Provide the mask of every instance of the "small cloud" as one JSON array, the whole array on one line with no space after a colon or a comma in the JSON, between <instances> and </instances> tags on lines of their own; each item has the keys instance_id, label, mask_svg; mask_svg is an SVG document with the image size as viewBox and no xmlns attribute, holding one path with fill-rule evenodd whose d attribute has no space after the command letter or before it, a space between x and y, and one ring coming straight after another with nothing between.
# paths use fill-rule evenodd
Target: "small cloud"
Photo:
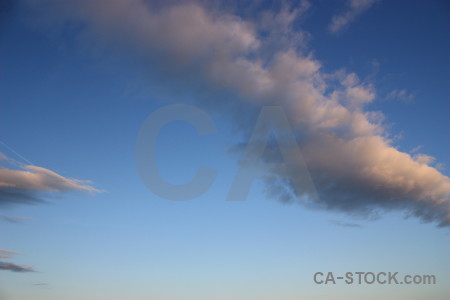
<instances>
[{"instance_id":1,"label":"small cloud","mask_svg":"<svg viewBox=\"0 0 450 300\"><path fill-rule=\"evenodd\" d=\"M421 154L417 154L413 156L413 159L422 164L430 165L431 164L435 161L435 158L429 155Z\"/></svg>"},{"instance_id":2,"label":"small cloud","mask_svg":"<svg viewBox=\"0 0 450 300\"><path fill-rule=\"evenodd\" d=\"M330 32L336 34L340 32L345 28L359 16L370 8L378 0L348 0L347 3L347 9L342 14L334 15L328 28Z\"/></svg>"},{"instance_id":3,"label":"small cloud","mask_svg":"<svg viewBox=\"0 0 450 300\"><path fill-rule=\"evenodd\" d=\"M353 228L362 228L363 226L359 224L355 223L348 223L340 221L334 220L330 221L333 225L344 227Z\"/></svg>"},{"instance_id":4,"label":"small cloud","mask_svg":"<svg viewBox=\"0 0 450 300\"><path fill-rule=\"evenodd\" d=\"M89 181L87 181L64 177L48 169L32 165L24 165L16 162L2 154L2 158L11 164L10 168L0 167L0 206L4 205L21 204L35 204L45 202L41 197L43 193L60 193L70 191L82 191L92 193L96 193L101 191L91 186ZM19 168L12 168L14 165Z\"/></svg>"},{"instance_id":5,"label":"small cloud","mask_svg":"<svg viewBox=\"0 0 450 300\"><path fill-rule=\"evenodd\" d=\"M19 253L7 250L1 249L0 250L0 258L7 259L13 258L11 257L14 255L19 254Z\"/></svg>"},{"instance_id":6,"label":"small cloud","mask_svg":"<svg viewBox=\"0 0 450 300\"><path fill-rule=\"evenodd\" d=\"M406 90L402 89L394 89L396 90L392 90L386 97L387 100L400 100L406 102L410 102L415 99L415 94L411 93L408 93Z\"/></svg>"},{"instance_id":7,"label":"small cloud","mask_svg":"<svg viewBox=\"0 0 450 300\"><path fill-rule=\"evenodd\" d=\"M423 148L423 145L420 145L415 147L409 152L412 153L417 153L419 151Z\"/></svg>"},{"instance_id":8,"label":"small cloud","mask_svg":"<svg viewBox=\"0 0 450 300\"><path fill-rule=\"evenodd\" d=\"M30 217L18 216L0 216L0 220L2 220L6 222L13 223L20 223L24 221L33 221L34 219Z\"/></svg>"},{"instance_id":9,"label":"small cloud","mask_svg":"<svg viewBox=\"0 0 450 300\"><path fill-rule=\"evenodd\" d=\"M13 255L19 254L19 253L7 250L1 249L0 250L0 254Z\"/></svg>"},{"instance_id":10,"label":"small cloud","mask_svg":"<svg viewBox=\"0 0 450 300\"><path fill-rule=\"evenodd\" d=\"M31 267L30 266L18 265L12 263L8 263L0 261L0 270L5 270L15 272L25 273L26 272L35 272L35 270Z\"/></svg>"},{"instance_id":11,"label":"small cloud","mask_svg":"<svg viewBox=\"0 0 450 300\"><path fill-rule=\"evenodd\" d=\"M23 265L19 265L12 263L0 261L0 270L5 270L15 272L19 272L23 273L28 272L35 272L35 271L32 267ZM10 259L15 255L20 254L18 253L13 251L2 249L0 249L0 258L9 259Z\"/></svg>"},{"instance_id":12,"label":"small cloud","mask_svg":"<svg viewBox=\"0 0 450 300\"><path fill-rule=\"evenodd\" d=\"M438 170L442 171L446 170L445 164L443 163L436 163L434 167Z\"/></svg>"},{"instance_id":13,"label":"small cloud","mask_svg":"<svg viewBox=\"0 0 450 300\"><path fill-rule=\"evenodd\" d=\"M32 285L37 286L48 286L48 284L46 283L35 283Z\"/></svg>"}]
</instances>

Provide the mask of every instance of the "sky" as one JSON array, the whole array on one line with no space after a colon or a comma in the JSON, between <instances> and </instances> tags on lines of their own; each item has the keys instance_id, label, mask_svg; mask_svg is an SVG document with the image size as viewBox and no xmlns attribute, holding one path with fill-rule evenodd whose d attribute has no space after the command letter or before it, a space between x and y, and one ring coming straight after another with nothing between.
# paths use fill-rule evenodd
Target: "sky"
<instances>
[{"instance_id":1,"label":"sky","mask_svg":"<svg viewBox=\"0 0 450 300\"><path fill-rule=\"evenodd\" d=\"M294 299L447 299L450 292L450 164L449 151L450 5L444 1L369 0L265 1L29 0L0 1L0 300L203 299L213 300ZM313 279L315 272L333 272L337 276L358 271L437 276L435 285L317 284Z\"/></svg>"}]
</instances>

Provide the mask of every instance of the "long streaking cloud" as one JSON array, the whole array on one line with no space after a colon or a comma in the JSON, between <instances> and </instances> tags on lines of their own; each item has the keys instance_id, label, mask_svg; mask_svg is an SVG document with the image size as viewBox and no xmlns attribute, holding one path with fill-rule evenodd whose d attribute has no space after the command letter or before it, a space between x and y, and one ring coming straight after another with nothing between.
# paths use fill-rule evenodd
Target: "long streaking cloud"
<instances>
[{"instance_id":1,"label":"long streaking cloud","mask_svg":"<svg viewBox=\"0 0 450 300\"><path fill-rule=\"evenodd\" d=\"M378 0L347 0L347 7L345 11L340 14L337 14L333 16L328 28L333 33L338 33L345 29L346 27L363 13L373 6Z\"/></svg>"},{"instance_id":2,"label":"long streaking cloud","mask_svg":"<svg viewBox=\"0 0 450 300\"><path fill-rule=\"evenodd\" d=\"M247 20L231 12L208 8L198 2L161 4L142 0L119 0L33 1L42 10L42 3L47 3L52 15L58 15L60 19L78 24L85 41L103 43L110 48L120 49L131 56L140 58L144 65L165 75L167 86L177 81L201 86L219 94L226 91L228 97L207 99L198 94L198 103L227 115L246 132L248 127L246 120L263 105L283 105L293 127L297 132L304 159L319 193L318 207L354 213L369 214L375 210L399 209L428 221L435 221L442 226L450 226L450 179L433 166L433 159L424 160L400 151L394 146L389 134L383 125L383 113L369 111L364 107L377 99L375 86L360 81L357 75L343 70L327 73L322 70L320 61L307 51L306 39L307 33L293 30L292 22L301 16L302 10L282 8L279 15L261 14L270 17L263 22L257 19ZM294 200L300 196L289 182L276 183L268 180L268 188L271 194L283 199ZM349 20L371 5L374 1L351 1ZM300 161L292 161L288 176L296 176L296 166L301 166ZM285 177L280 170L270 170L274 176Z\"/></svg>"},{"instance_id":3,"label":"long streaking cloud","mask_svg":"<svg viewBox=\"0 0 450 300\"><path fill-rule=\"evenodd\" d=\"M48 169L32 165L21 165L1 154L2 161L9 164L9 168L0 166L0 207L3 206L19 204L36 204L44 201L42 196L56 193L60 193L70 191L82 191L94 193L99 191L88 184L90 182L64 177ZM5 218L12 222L14 220L19 221L18 219L10 218ZM14 170L12 167L16 167Z\"/></svg>"},{"instance_id":4,"label":"long streaking cloud","mask_svg":"<svg viewBox=\"0 0 450 300\"><path fill-rule=\"evenodd\" d=\"M0 258L10 258L14 255L18 254L17 252L1 249L0 250Z\"/></svg>"},{"instance_id":5,"label":"long streaking cloud","mask_svg":"<svg viewBox=\"0 0 450 300\"><path fill-rule=\"evenodd\" d=\"M26 221L30 221L34 220L33 218L21 216L0 216L0 220L2 220L6 222L13 223L20 223Z\"/></svg>"},{"instance_id":6,"label":"long streaking cloud","mask_svg":"<svg viewBox=\"0 0 450 300\"><path fill-rule=\"evenodd\" d=\"M13 263L9 263L0 261L0 270L5 270L15 272L25 273L26 272L35 272L35 270L31 267L30 266L18 265Z\"/></svg>"},{"instance_id":7,"label":"long streaking cloud","mask_svg":"<svg viewBox=\"0 0 450 300\"><path fill-rule=\"evenodd\" d=\"M32 267L23 265L19 265L12 263L0 261L0 270L3 270L15 272L20 272L24 273L25 272L35 272L35 271ZM17 252L1 249L0 250L0 258L7 259L11 259L12 257L13 256L18 254Z\"/></svg>"}]
</instances>

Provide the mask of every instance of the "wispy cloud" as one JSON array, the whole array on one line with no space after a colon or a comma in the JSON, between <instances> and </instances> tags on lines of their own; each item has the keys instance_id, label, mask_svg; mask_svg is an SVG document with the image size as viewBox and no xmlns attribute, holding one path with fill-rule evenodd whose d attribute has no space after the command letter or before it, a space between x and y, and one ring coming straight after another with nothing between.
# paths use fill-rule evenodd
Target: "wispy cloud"
<instances>
[{"instance_id":1,"label":"wispy cloud","mask_svg":"<svg viewBox=\"0 0 450 300\"><path fill-rule=\"evenodd\" d=\"M362 228L363 226L359 224L355 223L351 223L339 221L333 220L329 222L332 224L338 226L352 228Z\"/></svg>"},{"instance_id":2,"label":"wispy cloud","mask_svg":"<svg viewBox=\"0 0 450 300\"><path fill-rule=\"evenodd\" d=\"M406 90L402 89L394 89L396 90L392 90L386 97L387 100L401 100L406 102L410 102L415 98L415 94L407 92Z\"/></svg>"},{"instance_id":3,"label":"wispy cloud","mask_svg":"<svg viewBox=\"0 0 450 300\"><path fill-rule=\"evenodd\" d=\"M26 221L30 221L34 220L34 219L30 217L18 216L0 216L0 220L2 220L6 222L15 223L20 223Z\"/></svg>"},{"instance_id":4,"label":"wispy cloud","mask_svg":"<svg viewBox=\"0 0 450 300\"><path fill-rule=\"evenodd\" d=\"M0 258L10 258L14 255L19 254L16 252L10 251L8 250L0 249Z\"/></svg>"},{"instance_id":5,"label":"wispy cloud","mask_svg":"<svg viewBox=\"0 0 450 300\"><path fill-rule=\"evenodd\" d=\"M0 161L8 161L8 160L7 156L2 153L0 153Z\"/></svg>"},{"instance_id":6,"label":"wispy cloud","mask_svg":"<svg viewBox=\"0 0 450 300\"><path fill-rule=\"evenodd\" d=\"M35 271L32 267L23 265L19 265L12 263L0 261L0 270L4 270L16 272L24 272L22 273L29 272L35 272ZM7 259L12 259L13 256L19 254L19 253L12 251L1 249L0 250L0 258Z\"/></svg>"},{"instance_id":7,"label":"wispy cloud","mask_svg":"<svg viewBox=\"0 0 450 300\"><path fill-rule=\"evenodd\" d=\"M392 145L390 135L383 125L383 114L366 110L367 104L376 100L377 95L375 87L360 80L356 74L341 71L330 74L322 70L320 61L305 49L305 40L299 39L296 44L280 43L281 47L268 47L265 33L270 32L272 37L284 37L292 33L294 17L282 17L284 26L276 26L268 21L262 29L260 24L243 19L239 16L217 10L209 10L196 2L155 5L143 0L118 1L86 0L60 2L47 0L68 22L83 23L85 41L95 42L102 41L109 47L120 48L141 59L165 76L167 86L179 82L196 88L200 86L218 94L224 91L236 97L207 99L199 95L195 97L198 104L225 114L245 133L249 131L248 119L256 114L262 105L278 105L283 106L292 125L298 134L298 142L302 148L304 159L319 193L320 200L316 206L352 213L364 213L381 209L401 209L428 221L436 221L442 226L450 226L450 179L423 159L414 158L409 154L400 151ZM332 23L332 30L337 32L376 1L349 1L349 11ZM295 200L305 195L288 181L282 183L281 187L268 180L268 186L278 198ZM279 170L270 170L276 177L299 176L300 160L293 160L287 174ZM63 186L78 186L77 182L63 180ZM31 168L41 176L48 173Z\"/></svg>"},{"instance_id":8,"label":"wispy cloud","mask_svg":"<svg viewBox=\"0 0 450 300\"><path fill-rule=\"evenodd\" d=\"M60 193L70 191L81 191L93 193L100 191L91 186L89 181L86 181L64 177L48 169L32 165L23 165L16 162L2 154L2 160L10 163L10 168L0 167L0 206L19 204L34 204L44 202L41 196L45 193ZM9 217L1 217L10 221L19 221L19 218ZM17 165L18 169L11 169Z\"/></svg>"},{"instance_id":9,"label":"wispy cloud","mask_svg":"<svg viewBox=\"0 0 450 300\"><path fill-rule=\"evenodd\" d=\"M373 4L379 0L348 0L346 10L340 14L334 15L328 28L332 33L338 33L345 29L346 27L363 13L373 6Z\"/></svg>"},{"instance_id":10,"label":"wispy cloud","mask_svg":"<svg viewBox=\"0 0 450 300\"><path fill-rule=\"evenodd\" d=\"M12 251L1 249L0 248L0 253L4 254L13 255L19 254L19 253Z\"/></svg>"},{"instance_id":11,"label":"wispy cloud","mask_svg":"<svg viewBox=\"0 0 450 300\"><path fill-rule=\"evenodd\" d=\"M15 272L25 273L26 272L35 272L35 270L31 267L30 266L18 265L12 263L8 263L0 261L0 270L5 270Z\"/></svg>"}]
</instances>

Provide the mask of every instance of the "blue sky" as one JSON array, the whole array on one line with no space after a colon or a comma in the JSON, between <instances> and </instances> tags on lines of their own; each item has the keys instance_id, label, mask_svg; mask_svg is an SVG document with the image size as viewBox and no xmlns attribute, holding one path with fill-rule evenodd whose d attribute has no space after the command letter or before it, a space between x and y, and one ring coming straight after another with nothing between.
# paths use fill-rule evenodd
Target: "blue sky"
<instances>
[{"instance_id":1,"label":"blue sky","mask_svg":"<svg viewBox=\"0 0 450 300\"><path fill-rule=\"evenodd\" d=\"M448 157L450 42L450 7L442 1L306 1L278 3L267 1L238 4L231 2L150 3L142 0L124 1L64 1L58 5L52 0L40 2L25 0L9 7L5 1L0 32L0 186L0 249L14 252L0 251L0 262L23 266L22 272L14 272L0 263L0 298L10 300L39 299L330 299L448 299L450 262ZM261 106L276 104L286 109L321 200L315 208L291 198L289 203L279 203L285 191L270 180L256 180L246 201L226 201L243 153L234 146L250 136ZM144 120L160 108L176 103L194 105L210 113L218 129L214 134L198 135L190 123L175 121L161 130L156 151L158 170L167 181L177 184L189 182L200 165L219 171L213 186L197 199L176 202L161 198L146 188L138 173L136 158L137 137ZM313 283L313 273L330 271L337 273L395 271L405 274L436 274L437 285L318 285ZM279 176L283 173L265 169L265 175ZM33 197L35 203L17 195ZM294 175L298 165L292 161Z\"/></svg>"}]
</instances>

